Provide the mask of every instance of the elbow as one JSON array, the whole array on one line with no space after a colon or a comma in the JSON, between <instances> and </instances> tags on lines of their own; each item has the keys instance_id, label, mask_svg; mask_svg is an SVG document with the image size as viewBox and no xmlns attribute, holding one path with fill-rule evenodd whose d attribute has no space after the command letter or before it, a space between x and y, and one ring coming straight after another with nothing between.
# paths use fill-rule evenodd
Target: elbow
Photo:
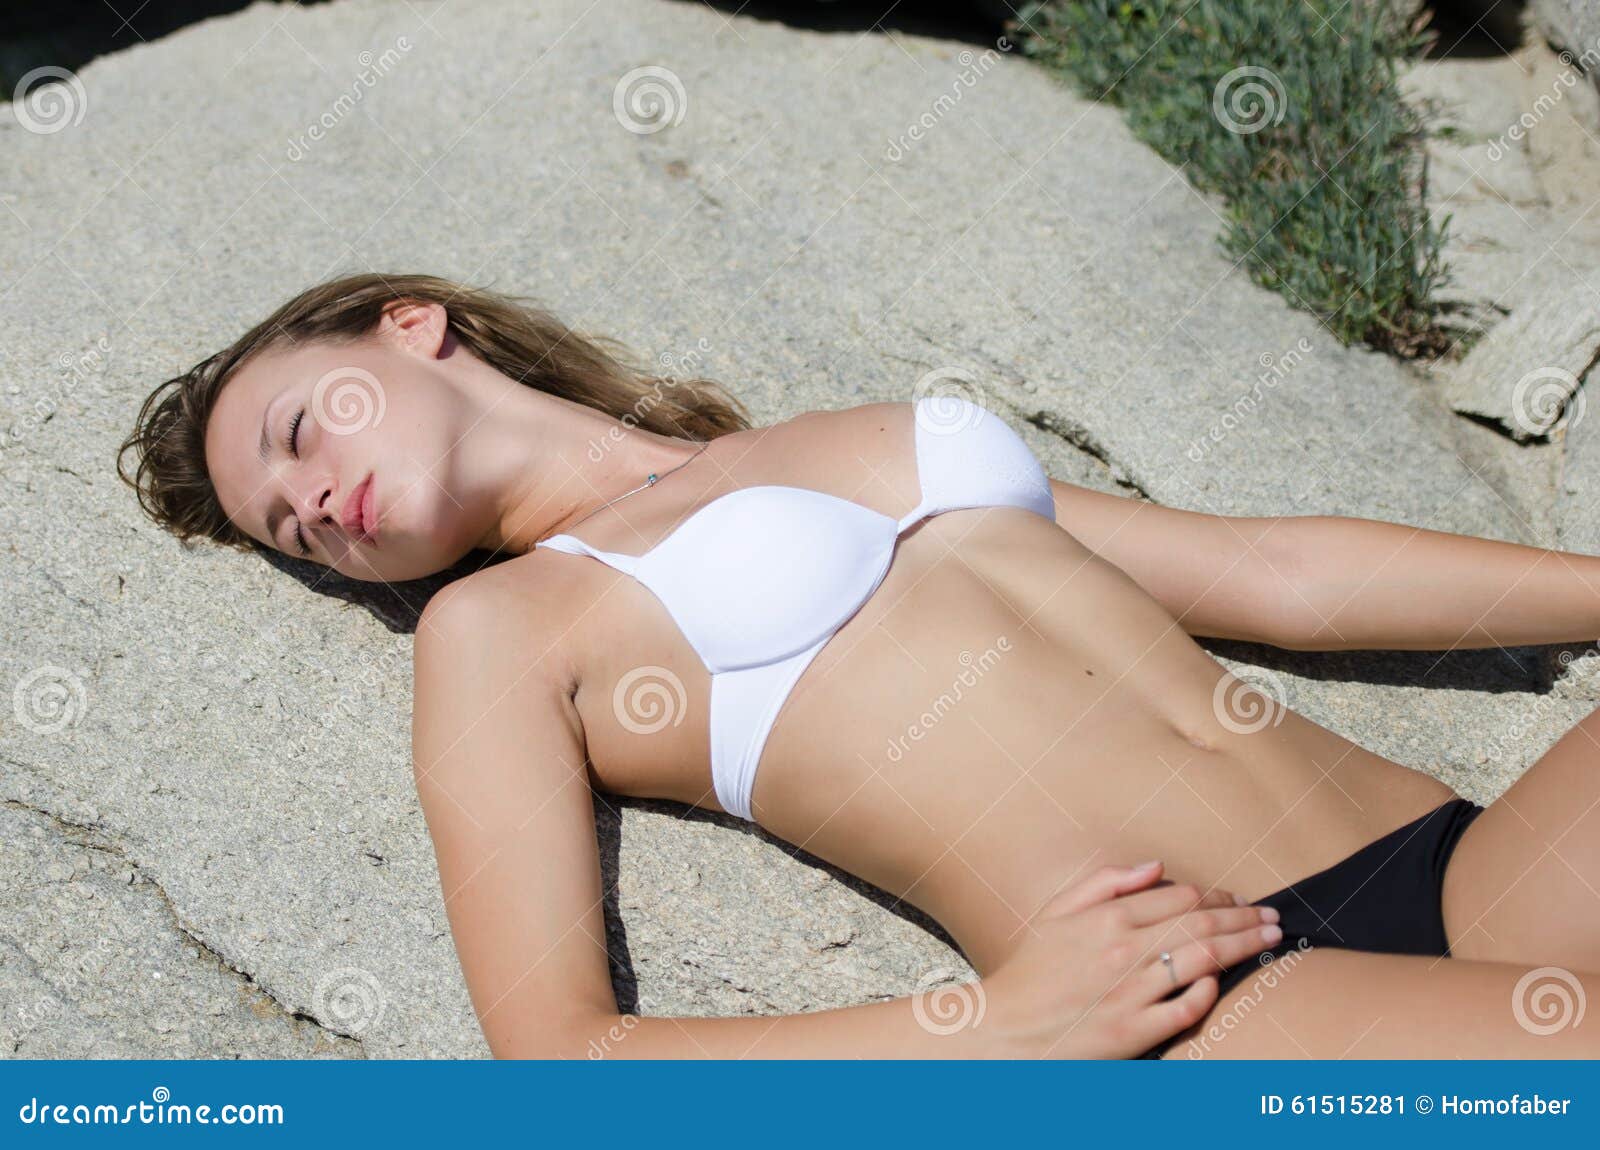
<instances>
[{"instance_id":1,"label":"elbow","mask_svg":"<svg viewBox=\"0 0 1600 1150\"><path fill-rule=\"evenodd\" d=\"M1272 528L1256 540L1253 546L1255 572L1251 579L1253 606L1250 625L1240 630L1251 632L1239 638L1292 650L1312 650L1337 645L1337 636L1318 604L1319 597L1314 586L1316 564L1310 548L1310 537L1315 531L1314 521L1322 517L1310 516L1279 520Z\"/></svg>"},{"instance_id":2,"label":"elbow","mask_svg":"<svg viewBox=\"0 0 1600 1150\"><path fill-rule=\"evenodd\" d=\"M1341 517L1316 515L1284 519L1256 545L1261 567L1258 578L1260 642L1291 650L1317 651L1346 649L1349 645L1337 627L1338 604L1331 601L1324 578L1330 561L1344 545L1336 537Z\"/></svg>"},{"instance_id":3,"label":"elbow","mask_svg":"<svg viewBox=\"0 0 1600 1150\"><path fill-rule=\"evenodd\" d=\"M497 1060L598 1060L607 1056L637 1023L637 1017L596 1011L572 1015L557 1019L520 1020L504 1025L486 1024L483 1029L492 1057Z\"/></svg>"}]
</instances>

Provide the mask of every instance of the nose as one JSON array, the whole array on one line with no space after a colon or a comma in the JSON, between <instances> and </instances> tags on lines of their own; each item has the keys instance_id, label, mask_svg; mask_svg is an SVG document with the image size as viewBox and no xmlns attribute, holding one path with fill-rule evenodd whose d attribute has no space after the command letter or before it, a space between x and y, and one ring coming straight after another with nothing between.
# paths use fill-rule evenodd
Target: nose
<instances>
[{"instance_id":1,"label":"nose","mask_svg":"<svg viewBox=\"0 0 1600 1150\"><path fill-rule=\"evenodd\" d=\"M323 477L314 480L302 487L293 501L297 514L303 523L310 525L321 522L338 524L338 509L335 503L333 483L330 478Z\"/></svg>"}]
</instances>

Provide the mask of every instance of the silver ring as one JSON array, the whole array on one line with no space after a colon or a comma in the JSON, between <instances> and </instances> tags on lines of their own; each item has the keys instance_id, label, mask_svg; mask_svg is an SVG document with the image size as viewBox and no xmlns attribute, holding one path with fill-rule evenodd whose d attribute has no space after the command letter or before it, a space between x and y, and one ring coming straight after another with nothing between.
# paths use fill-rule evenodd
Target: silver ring
<instances>
[{"instance_id":1,"label":"silver ring","mask_svg":"<svg viewBox=\"0 0 1600 1150\"><path fill-rule=\"evenodd\" d=\"M1170 952L1164 951L1159 954L1160 961L1165 965L1174 987L1178 986L1178 979L1173 958Z\"/></svg>"}]
</instances>

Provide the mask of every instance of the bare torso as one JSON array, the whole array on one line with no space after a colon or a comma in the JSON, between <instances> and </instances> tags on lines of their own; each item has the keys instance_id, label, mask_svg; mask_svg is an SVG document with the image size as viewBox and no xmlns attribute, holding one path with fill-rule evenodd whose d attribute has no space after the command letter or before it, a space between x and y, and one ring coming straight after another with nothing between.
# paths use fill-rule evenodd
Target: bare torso
<instances>
[{"instance_id":1,"label":"bare torso","mask_svg":"<svg viewBox=\"0 0 1600 1150\"><path fill-rule=\"evenodd\" d=\"M981 975L1004 961L1028 916L1062 885L1102 863L1161 858L1173 879L1227 888L1253 899L1316 872L1452 796L1445 784L1359 747L1285 707L1263 716L1215 700L1227 674L1142 587L1058 526L1019 508L990 508L936 515L903 536L883 585L808 667L780 713L762 755L752 800L759 825L923 909L945 926ZM659 601L641 585L593 560L540 550L501 566L556 588L572 622L560 639L596 785L618 794L673 799L714 809L707 730L710 677ZM574 532L598 548L641 554L699 507L728 490L755 484L785 484L823 490L898 518L918 501L910 405L881 403L722 437L678 479L589 519ZM641 724L624 681L670 709Z\"/></svg>"}]
</instances>

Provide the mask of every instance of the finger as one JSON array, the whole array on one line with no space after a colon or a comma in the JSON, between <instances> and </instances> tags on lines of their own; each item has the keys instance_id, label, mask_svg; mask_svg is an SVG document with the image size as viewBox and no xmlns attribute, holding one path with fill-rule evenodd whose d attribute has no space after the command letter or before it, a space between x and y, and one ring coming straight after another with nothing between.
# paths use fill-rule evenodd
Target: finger
<instances>
[{"instance_id":1,"label":"finger","mask_svg":"<svg viewBox=\"0 0 1600 1150\"><path fill-rule=\"evenodd\" d=\"M1171 951L1189 941L1237 932L1278 922L1281 915L1275 908L1252 906L1238 907L1230 905L1195 910L1151 925L1137 932L1137 942L1151 953L1163 949Z\"/></svg>"},{"instance_id":2,"label":"finger","mask_svg":"<svg viewBox=\"0 0 1600 1150\"><path fill-rule=\"evenodd\" d=\"M1132 1018L1130 1028L1141 1050L1146 1050L1182 1032L1202 1020L1217 1001L1219 994L1219 984L1215 975L1206 975L1196 980L1176 997L1155 1003L1138 1011Z\"/></svg>"},{"instance_id":3,"label":"finger","mask_svg":"<svg viewBox=\"0 0 1600 1150\"><path fill-rule=\"evenodd\" d=\"M1281 941L1283 931L1275 923L1196 940L1169 949L1171 964L1161 961L1159 953L1138 977L1138 991L1148 1001L1162 998L1178 987L1187 985L1205 976L1218 974L1225 968L1252 958Z\"/></svg>"},{"instance_id":4,"label":"finger","mask_svg":"<svg viewBox=\"0 0 1600 1150\"><path fill-rule=\"evenodd\" d=\"M1062 915L1075 913L1124 894L1142 890L1158 880L1162 872L1162 862L1154 860L1132 867L1106 866L1058 892L1047 901L1040 913L1046 915Z\"/></svg>"},{"instance_id":5,"label":"finger","mask_svg":"<svg viewBox=\"0 0 1600 1150\"><path fill-rule=\"evenodd\" d=\"M1217 888L1201 893L1197 905L1201 907L1234 907L1247 905L1240 897L1231 892ZM1168 880L1161 885L1169 887L1174 885Z\"/></svg>"},{"instance_id":6,"label":"finger","mask_svg":"<svg viewBox=\"0 0 1600 1150\"><path fill-rule=\"evenodd\" d=\"M1202 892L1189 883L1163 886L1126 895L1119 902L1130 913L1133 927L1144 927L1175 918L1180 915L1202 907L1232 907L1236 905L1230 893L1219 891Z\"/></svg>"}]
</instances>

